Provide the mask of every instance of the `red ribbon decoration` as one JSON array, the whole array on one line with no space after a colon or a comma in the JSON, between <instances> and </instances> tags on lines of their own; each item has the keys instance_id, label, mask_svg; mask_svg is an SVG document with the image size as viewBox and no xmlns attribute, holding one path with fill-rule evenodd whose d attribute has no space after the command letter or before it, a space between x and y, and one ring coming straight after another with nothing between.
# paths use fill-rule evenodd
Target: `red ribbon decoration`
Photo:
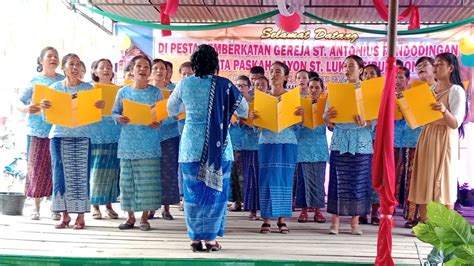
<instances>
[{"instance_id":1,"label":"red ribbon decoration","mask_svg":"<svg viewBox=\"0 0 474 266\"><path fill-rule=\"evenodd\" d=\"M163 3L165 4L160 4L160 21L162 25L170 25L170 16L167 14L165 14L166 6L167 8L167 3ZM171 36L171 30L161 30L161 33L162 37Z\"/></svg>"},{"instance_id":2,"label":"red ribbon decoration","mask_svg":"<svg viewBox=\"0 0 474 266\"><path fill-rule=\"evenodd\" d=\"M375 262L375 266L393 266L394 264L391 254L392 250L392 215L397 201L395 197L395 173L394 150L394 121L395 99L395 88L396 74L397 70L395 57L388 57L386 61L387 65L386 77L382 97L382 103L380 107L378 116L372 166L372 183L375 190L379 193L381 210L380 221L377 244L377 256Z\"/></svg>"},{"instance_id":3,"label":"red ribbon decoration","mask_svg":"<svg viewBox=\"0 0 474 266\"><path fill-rule=\"evenodd\" d=\"M166 15L173 16L176 14L179 4L179 0L167 0L166 2L166 6L164 12Z\"/></svg>"},{"instance_id":4,"label":"red ribbon decoration","mask_svg":"<svg viewBox=\"0 0 474 266\"><path fill-rule=\"evenodd\" d=\"M420 18L418 6L414 4L412 4L404 11L398 16L398 20L399 22L405 20L409 15L410 17L408 30L419 29L420 29ZM386 7L383 0L373 0L373 3L378 13L383 20L388 22L388 7Z\"/></svg>"}]
</instances>

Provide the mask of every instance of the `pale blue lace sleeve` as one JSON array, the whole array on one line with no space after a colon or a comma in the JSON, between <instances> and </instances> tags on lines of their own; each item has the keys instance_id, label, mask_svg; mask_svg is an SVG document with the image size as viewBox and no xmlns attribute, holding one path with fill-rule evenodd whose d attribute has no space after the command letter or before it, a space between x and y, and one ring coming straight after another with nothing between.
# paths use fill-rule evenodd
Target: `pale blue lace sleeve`
<instances>
[{"instance_id":1,"label":"pale blue lace sleeve","mask_svg":"<svg viewBox=\"0 0 474 266\"><path fill-rule=\"evenodd\" d=\"M170 117L171 116L176 116L181 113L182 101L182 95L180 87L180 82L173 91L173 92L170 96L167 105L167 109Z\"/></svg>"}]
</instances>

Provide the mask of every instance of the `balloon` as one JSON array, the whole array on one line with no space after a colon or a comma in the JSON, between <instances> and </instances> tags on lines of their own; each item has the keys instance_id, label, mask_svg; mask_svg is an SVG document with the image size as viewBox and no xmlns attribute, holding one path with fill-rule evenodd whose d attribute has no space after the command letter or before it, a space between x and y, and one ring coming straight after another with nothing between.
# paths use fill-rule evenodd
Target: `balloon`
<instances>
[{"instance_id":1,"label":"balloon","mask_svg":"<svg viewBox=\"0 0 474 266\"><path fill-rule=\"evenodd\" d=\"M474 54L466 55L467 54L462 54L461 57L461 61L464 66L473 67L474 65Z\"/></svg>"},{"instance_id":2,"label":"balloon","mask_svg":"<svg viewBox=\"0 0 474 266\"><path fill-rule=\"evenodd\" d=\"M461 53L467 55L474 54L474 36L469 36L460 40L459 45L459 47L461 51Z\"/></svg>"},{"instance_id":3,"label":"balloon","mask_svg":"<svg viewBox=\"0 0 474 266\"><path fill-rule=\"evenodd\" d=\"M300 24L300 16L298 12L294 12L293 15L289 16L284 16L280 14L278 14L276 19L275 20L276 23L279 28L284 31L289 32L293 32L297 30L299 28Z\"/></svg>"},{"instance_id":4,"label":"balloon","mask_svg":"<svg viewBox=\"0 0 474 266\"><path fill-rule=\"evenodd\" d=\"M121 51L127 50L131 45L131 40L129 36L124 33L121 33L117 36L118 44L119 42L118 46Z\"/></svg>"}]
</instances>

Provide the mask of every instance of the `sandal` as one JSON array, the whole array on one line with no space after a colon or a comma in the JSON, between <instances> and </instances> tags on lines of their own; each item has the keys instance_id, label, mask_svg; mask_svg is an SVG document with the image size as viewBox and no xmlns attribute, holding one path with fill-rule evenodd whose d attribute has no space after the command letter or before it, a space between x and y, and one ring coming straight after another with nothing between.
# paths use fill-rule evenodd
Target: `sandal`
<instances>
[{"instance_id":1,"label":"sandal","mask_svg":"<svg viewBox=\"0 0 474 266\"><path fill-rule=\"evenodd\" d=\"M105 212L110 219L118 219L119 217L117 213L112 209L106 209Z\"/></svg>"},{"instance_id":2,"label":"sandal","mask_svg":"<svg viewBox=\"0 0 474 266\"><path fill-rule=\"evenodd\" d=\"M172 220L174 219L172 215L171 216L170 212L168 212L164 211L163 213L162 211L162 218L166 220Z\"/></svg>"},{"instance_id":3,"label":"sandal","mask_svg":"<svg viewBox=\"0 0 474 266\"><path fill-rule=\"evenodd\" d=\"M325 223L326 221L326 219L321 212L316 212L314 217L314 221L317 223Z\"/></svg>"},{"instance_id":4,"label":"sandal","mask_svg":"<svg viewBox=\"0 0 474 266\"><path fill-rule=\"evenodd\" d=\"M58 229L63 229L69 226L69 224L71 220L69 217L69 220L65 221L64 220L61 222L55 225L55 228Z\"/></svg>"},{"instance_id":5,"label":"sandal","mask_svg":"<svg viewBox=\"0 0 474 266\"><path fill-rule=\"evenodd\" d=\"M278 228L280 233L283 234L288 234L290 230L289 229L286 224L287 223L277 223Z\"/></svg>"},{"instance_id":6,"label":"sandal","mask_svg":"<svg viewBox=\"0 0 474 266\"><path fill-rule=\"evenodd\" d=\"M359 216L359 224L368 224L368 220L367 215L363 215Z\"/></svg>"},{"instance_id":7,"label":"sandal","mask_svg":"<svg viewBox=\"0 0 474 266\"><path fill-rule=\"evenodd\" d=\"M61 214L59 213L52 213L51 215L51 219L53 220L57 220L57 221L61 220Z\"/></svg>"},{"instance_id":8,"label":"sandal","mask_svg":"<svg viewBox=\"0 0 474 266\"><path fill-rule=\"evenodd\" d=\"M80 230L85 228L85 224L84 222L80 223L78 223L76 222L73 227L74 230Z\"/></svg>"},{"instance_id":9,"label":"sandal","mask_svg":"<svg viewBox=\"0 0 474 266\"><path fill-rule=\"evenodd\" d=\"M376 226L380 224L380 221L378 217L374 216L372 216L371 219L371 224Z\"/></svg>"},{"instance_id":10,"label":"sandal","mask_svg":"<svg viewBox=\"0 0 474 266\"><path fill-rule=\"evenodd\" d=\"M331 224L329 231L329 234L338 235L339 233L339 224Z\"/></svg>"},{"instance_id":11,"label":"sandal","mask_svg":"<svg viewBox=\"0 0 474 266\"><path fill-rule=\"evenodd\" d=\"M254 221L258 220L258 218L256 212L250 212L249 217L248 215L248 220L250 221Z\"/></svg>"},{"instance_id":12,"label":"sandal","mask_svg":"<svg viewBox=\"0 0 474 266\"><path fill-rule=\"evenodd\" d=\"M120 224L118 228L121 230L126 230L135 228L134 227L134 223L130 223L129 221L125 221L124 223Z\"/></svg>"},{"instance_id":13,"label":"sandal","mask_svg":"<svg viewBox=\"0 0 474 266\"><path fill-rule=\"evenodd\" d=\"M204 249L203 245L201 241L197 242L194 242L190 244L191 250L194 252L200 252L204 251Z\"/></svg>"},{"instance_id":14,"label":"sandal","mask_svg":"<svg viewBox=\"0 0 474 266\"><path fill-rule=\"evenodd\" d=\"M351 234L354 235L363 235L362 228L361 229L360 225L351 225L352 231L351 229Z\"/></svg>"},{"instance_id":15,"label":"sandal","mask_svg":"<svg viewBox=\"0 0 474 266\"><path fill-rule=\"evenodd\" d=\"M261 227L260 232L262 234L267 234L271 232L271 225L267 223L263 223Z\"/></svg>"},{"instance_id":16,"label":"sandal","mask_svg":"<svg viewBox=\"0 0 474 266\"><path fill-rule=\"evenodd\" d=\"M308 220L308 216L307 212L301 212L299 216L297 221L300 223L306 223Z\"/></svg>"},{"instance_id":17,"label":"sandal","mask_svg":"<svg viewBox=\"0 0 474 266\"><path fill-rule=\"evenodd\" d=\"M408 229L410 229L417 225L418 222L413 220L409 220L405 223L404 227Z\"/></svg>"},{"instance_id":18,"label":"sandal","mask_svg":"<svg viewBox=\"0 0 474 266\"><path fill-rule=\"evenodd\" d=\"M207 242L205 244L207 252L211 252L218 251L222 249L222 247L216 240L214 244L211 244Z\"/></svg>"},{"instance_id":19,"label":"sandal","mask_svg":"<svg viewBox=\"0 0 474 266\"><path fill-rule=\"evenodd\" d=\"M93 209L92 214L92 218L97 220L102 219L102 215L99 209Z\"/></svg>"},{"instance_id":20,"label":"sandal","mask_svg":"<svg viewBox=\"0 0 474 266\"><path fill-rule=\"evenodd\" d=\"M155 219L154 214L155 216L155 211L150 211L148 215L148 219Z\"/></svg>"},{"instance_id":21,"label":"sandal","mask_svg":"<svg viewBox=\"0 0 474 266\"><path fill-rule=\"evenodd\" d=\"M140 225L139 229L142 231L147 231L151 230L151 227L149 222L141 222Z\"/></svg>"},{"instance_id":22,"label":"sandal","mask_svg":"<svg viewBox=\"0 0 474 266\"><path fill-rule=\"evenodd\" d=\"M31 214L30 216L31 220L39 220L40 218L39 209L34 209Z\"/></svg>"}]
</instances>

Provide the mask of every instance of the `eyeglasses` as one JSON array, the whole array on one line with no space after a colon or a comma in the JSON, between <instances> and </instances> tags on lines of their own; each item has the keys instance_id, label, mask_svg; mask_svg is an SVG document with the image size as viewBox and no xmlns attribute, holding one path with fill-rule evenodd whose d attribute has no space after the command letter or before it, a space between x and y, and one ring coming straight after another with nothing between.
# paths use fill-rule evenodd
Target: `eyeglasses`
<instances>
[{"instance_id":1,"label":"eyeglasses","mask_svg":"<svg viewBox=\"0 0 474 266\"><path fill-rule=\"evenodd\" d=\"M236 84L237 89L238 88L241 88L248 87L248 85L244 84Z\"/></svg>"}]
</instances>

